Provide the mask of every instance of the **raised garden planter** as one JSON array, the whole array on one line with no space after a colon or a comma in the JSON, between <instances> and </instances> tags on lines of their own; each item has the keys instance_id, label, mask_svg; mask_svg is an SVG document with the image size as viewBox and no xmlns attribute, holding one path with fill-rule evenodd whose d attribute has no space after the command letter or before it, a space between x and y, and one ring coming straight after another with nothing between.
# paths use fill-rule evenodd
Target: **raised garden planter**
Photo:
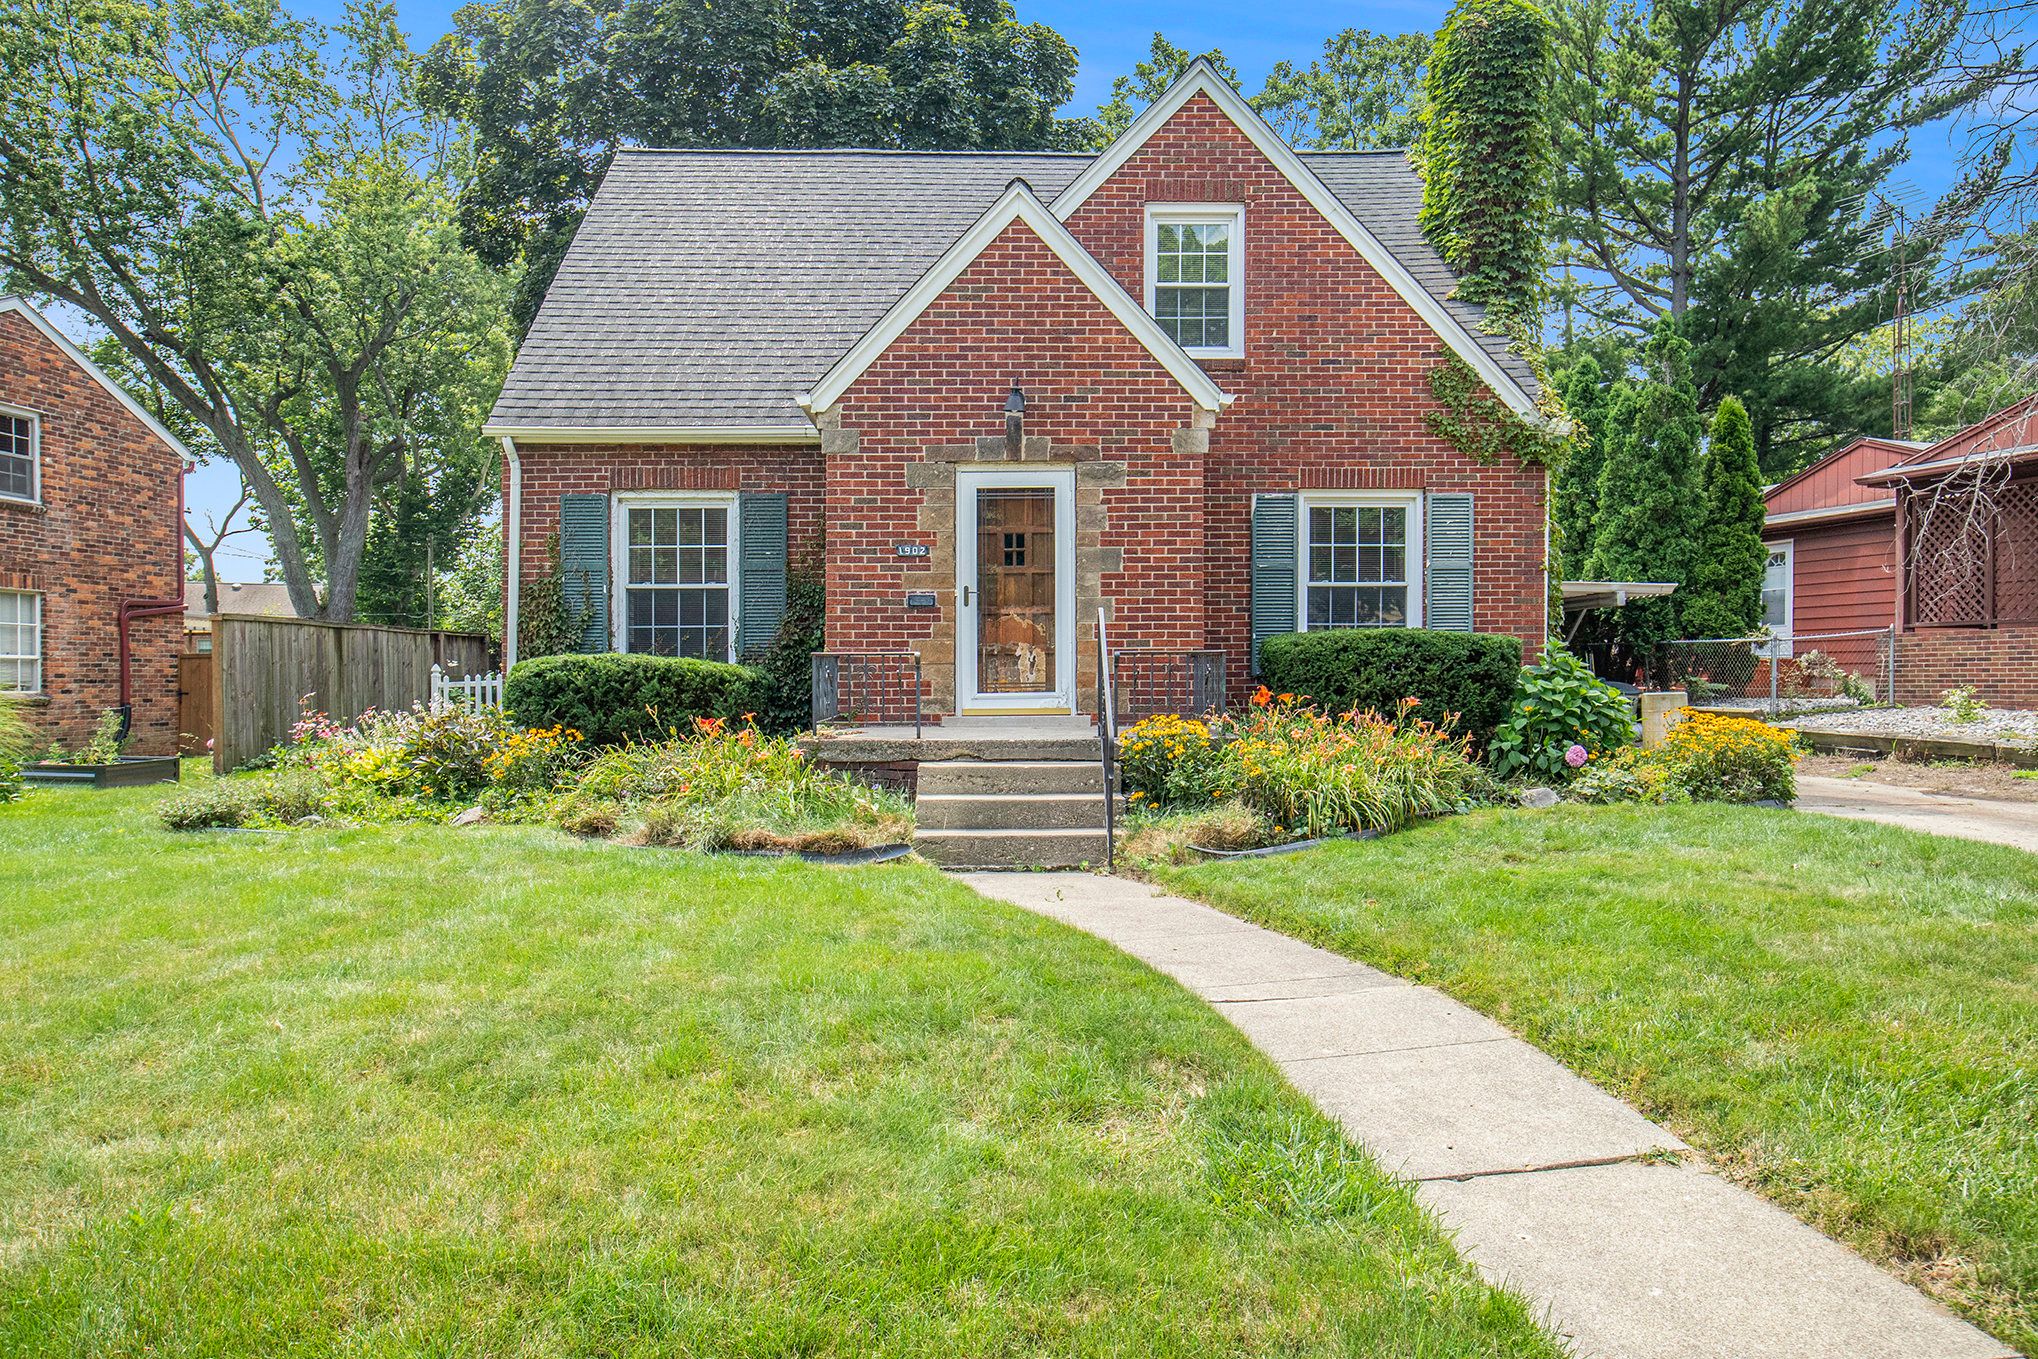
<instances>
[{"instance_id":1,"label":"raised garden planter","mask_svg":"<svg viewBox=\"0 0 2038 1359\"><path fill-rule=\"evenodd\" d=\"M22 773L27 781L38 783L109 788L179 781L181 760L175 756L159 757L123 757L111 764L38 763L26 767Z\"/></svg>"}]
</instances>

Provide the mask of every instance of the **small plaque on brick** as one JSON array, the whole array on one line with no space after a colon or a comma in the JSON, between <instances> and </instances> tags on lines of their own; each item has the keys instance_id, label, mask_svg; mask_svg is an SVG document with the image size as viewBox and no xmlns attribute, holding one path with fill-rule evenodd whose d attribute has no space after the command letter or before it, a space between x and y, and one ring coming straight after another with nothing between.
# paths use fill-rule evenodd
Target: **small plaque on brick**
<instances>
[{"instance_id":1,"label":"small plaque on brick","mask_svg":"<svg viewBox=\"0 0 2038 1359\"><path fill-rule=\"evenodd\" d=\"M911 592L906 595L906 606L910 609L932 609L938 606L936 596L933 592Z\"/></svg>"},{"instance_id":2,"label":"small plaque on brick","mask_svg":"<svg viewBox=\"0 0 2038 1359\"><path fill-rule=\"evenodd\" d=\"M902 558L925 558L930 556L930 549L928 545L916 543L900 543L895 545L895 555Z\"/></svg>"}]
</instances>

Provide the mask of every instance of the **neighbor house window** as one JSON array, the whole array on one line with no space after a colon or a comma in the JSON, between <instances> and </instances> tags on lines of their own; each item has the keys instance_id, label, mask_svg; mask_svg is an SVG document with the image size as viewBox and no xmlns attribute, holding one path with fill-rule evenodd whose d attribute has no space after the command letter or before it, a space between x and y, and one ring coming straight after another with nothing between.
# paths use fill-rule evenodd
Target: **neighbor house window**
<instances>
[{"instance_id":1,"label":"neighbor house window","mask_svg":"<svg viewBox=\"0 0 2038 1359\"><path fill-rule=\"evenodd\" d=\"M1787 541L1766 545L1768 553L1763 583L1763 627L1778 640L1758 648L1758 653L1781 658L1793 656L1794 606L1794 543Z\"/></svg>"},{"instance_id":2,"label":"neighbor house window","mask_svg":"<svg viewBox=\"0 0 2038 1359\"><path fill-rule=\"evenodd\" d=\"M41 595L32 592L0 591L0 689L39 693L42 686L41 663Z\"/></svg>"},{"instance_id":3,"label":"neighbor house window","mask_svg":"<svg viewBox=\"0 0 2038 1359\"><path fill-rule=\"evenodd\" d=\"M1304 628L1308 629L1419 626L1420 602L1418 519L1415 498L1305 497L1301 533Z\"/></svg>"},{"instance_id":4,"label":"neighbor house window","mask_svg":"<svg viewBox=\"0 0 2038 1359\"><path fill-rule=\"evenodd\" d=\"M622 502L621 629L626 651L722 661L730 659L733 611L731 552L732 504L728 501L660 501Z\"/></svg>"},{"instance_id":5,"label":"neighbor house window","mask_svg":"<svg viewBox=\"0 0 2038 1359\"><path fill-rule=\"evenodd\" d=\"M33 502L38 498L39 431L37 418L33 414L0 407L0 497Z\"/></svg>"},{"instance_id":6,"label":"neighbor house window","mask_svg":"<svg viewBox=\"0 0 2038 1359\"><path fill-rule=\"evenodd\" d=\"M1149 209L1147 232L1147 307L1163 329L1191 354L1206 356L1236 356L1242 353L1243 311L1243 209L1234 205Z\"/></svg>"}]
</instances>

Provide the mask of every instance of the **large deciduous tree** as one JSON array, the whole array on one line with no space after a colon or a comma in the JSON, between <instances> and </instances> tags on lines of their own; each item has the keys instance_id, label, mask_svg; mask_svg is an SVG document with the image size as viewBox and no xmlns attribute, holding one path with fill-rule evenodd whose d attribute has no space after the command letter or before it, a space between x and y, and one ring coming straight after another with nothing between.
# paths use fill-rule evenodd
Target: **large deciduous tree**
<instances>
[{"instance_id":1,"label":"large deciduous tree","mask_svg":"<svg viewBox=\"0 0 2038 1359\"><path fill-rule=\"evenodd\" d=\"M1549 110L1553 33L1548 19L1528 0L1457 0L1437 36L1427 70L1425 126L1419 149L1425 184L1421 221L1425 233L1459 274L1458 294L1485 307L1498 328L1525 335L1538 321L1545 284L1545 259L1553 168Z\"/></svg>"},{"instance_id":2,"label":"large deciduous tree","mask_svg":"<svg viewBox=\"0 0 2038 1359\"><path fill-rule=\"evenodd\" d=\"M1327 38L1323 54L1301 70L1286 61L1276 63L1254 105L1292 145L1314 149L1341 150L1412 147L1420 135L1425 104L1425 74L1432 47L1431 35L1421 32L1392 35L1351 28Z\"/></svg>"},{"instance_id":3,"label":"large deciduous tree","mask_svg":"<svg viewBox=\"0 0 2038 1359\"><path fill-rule=\"evenodd\" d=\"M1749 635L1762 619L1762 587L1768 553L1762 539L1765 511L1751 423L1744 404L1732 394L1722 399L1713 419L1699 475L1699 502L1703 511L1686 588L1680 594L1680 619L1685 635L1695 637L1739 637Z\"/></svg>"},{"instance_id":4,"label":"large deciduous tree","mask_svg":"<svg viewBox=\"0 0 2038 1359\"><path fill-rule=\"evenodd\" d=\"M1008 0L962 0L955 4L884 0L852 5L776 0L489 0L463 7L425 64L432 106L463 118L474 132L478 172L460 201L466 240L492 264L526 263L514 311L526 329L589 201L617 147L865 146L910 149L1041 149L1081 143L1087 125L1065 123L1055 112L1071 94L1076 53L1052 28L1016 22Z\"/></svg>"},{"instance_id":5,"label":"large deciduous tree","mask_svg":"<svg viewBox=\"0 0 2038 1359\"><path fill-rule=\"evenodd\" d=\"M461 246L454 207L463 154L446 126L421 115L413 95L414 66L388 5L355 4L332 33L291 17L270 0L218 6L181 0L26 0L0 29L0 265L9 285L68 306L104 332L98 348L152 391L164 414L200 447L232 460L247 486L296 610L309 617L352 618L378 495L471 453L509 352L502 279Z\"/></svg>"},{"instance_id":6,"label":"large deciduous tree","mask_svg":"<svg viewBox=\"0 0 2038 1359\"><path fill-rule=\"evenodd\" d=\"M1866 392L1829 361L1842 346L1888 318L1894 218L1891 177L1908 157L1907 133L1971 106L2006 75L2001 61L1948 74L1968 16L1966 0L1657 0L1634 6L1607 0L1562 0L1558 14L1560 166L1557 233L1562 262L1575 272L1571 300L1591 315L1641 336L1667 315L1694 345L1694 372L1703 404L1731 392L1746 393L1762 468L1774 477L1838 434L1887 420L1887 394ZM1909 232L1912 273L1930 278L1952 232ZM1985 175L1965 181L1938 207L1941 218L1959 218L1990 185Z\"/></svg>"}]
</instances>

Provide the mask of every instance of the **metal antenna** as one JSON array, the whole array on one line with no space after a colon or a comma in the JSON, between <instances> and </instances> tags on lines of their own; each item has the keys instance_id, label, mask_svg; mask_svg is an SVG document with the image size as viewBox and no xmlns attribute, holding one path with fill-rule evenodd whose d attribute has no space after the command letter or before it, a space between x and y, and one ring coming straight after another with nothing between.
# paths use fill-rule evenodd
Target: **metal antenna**
<instances>
[{"instance_id":1,"label":"metal antenna","mask_svg":"<svg viewBox=\"0 0 2038 1359\"><path fill-rule=\"evenodd\" d=\"M1905 255L1904 214L1899 209L1894 246L1894 307L1892 337L1892 438L1899 440L1910 440L1912 433L1912 363L1909 282Z\"/></svg>"}]
</instances>

